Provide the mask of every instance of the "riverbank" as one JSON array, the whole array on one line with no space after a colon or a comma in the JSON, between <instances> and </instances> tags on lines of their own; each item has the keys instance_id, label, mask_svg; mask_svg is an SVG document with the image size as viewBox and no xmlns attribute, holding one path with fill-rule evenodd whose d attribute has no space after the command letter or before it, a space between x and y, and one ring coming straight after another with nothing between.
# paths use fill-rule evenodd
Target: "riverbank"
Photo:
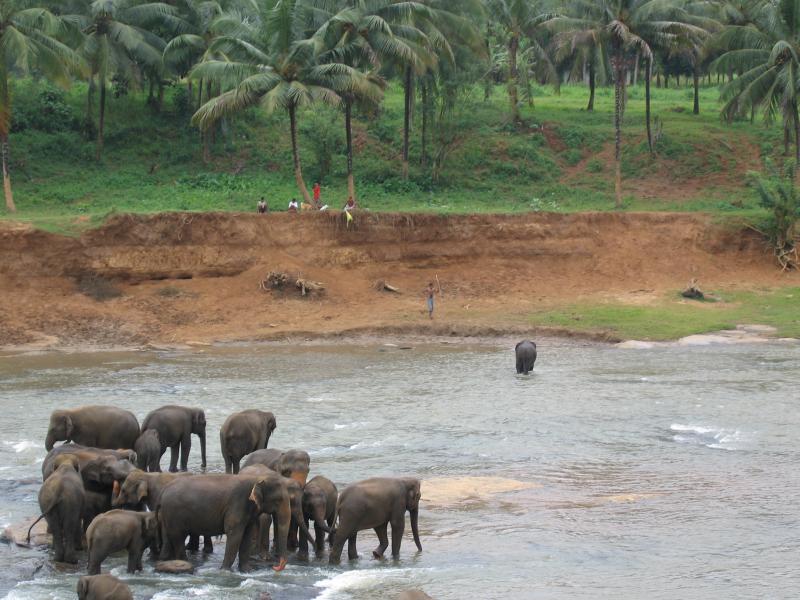
<instances>
[{"instance_id":1,"label":"riverbank","mask_svg":"<svg viewBox=\"0 0 800 600\"><path fill-rule=\"evenodd\" d=\"M77 237L62 236L7 222L0 227L0 346L54 348L91 344L106 347L307 339L361 335L408 335L461 337L528 336L570 336L603 341L675 339L693 334L732 328L741 323L773 325L775 337L800 337L795 299L800 298L800 276L777 269L759 237L750 230L717 223L710 216L694 213L532 213L517 215L450 215L359 213L349 228L340 213L299 214L163 213L152 215L119 215ZM694 278L717 301L701 302L682 299L678 293ZM428 281L441 282L433 321L428 319L422 293ZM263 283L270 272L287 274L289 283L276 291ZM292 284L297 280L323 284L325 290L304 296Z\"/></svg>"}]
</instances>

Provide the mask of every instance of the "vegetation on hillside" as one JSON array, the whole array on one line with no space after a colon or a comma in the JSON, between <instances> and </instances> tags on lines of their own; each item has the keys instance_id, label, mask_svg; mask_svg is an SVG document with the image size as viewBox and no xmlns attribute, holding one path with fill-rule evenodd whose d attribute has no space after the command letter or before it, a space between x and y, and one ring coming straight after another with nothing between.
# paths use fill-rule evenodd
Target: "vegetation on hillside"
<instances>
[{"instance_id":1,"label":"vegetation on hillside","mask_svg":"<svg viewBox=\"0 0 800 600\"><path fill-rule=\"evenodd\" d=\"M337 205L358 190L359 202L373 207L448 210L561 210L616 207L645 208L669 194L648 188L649 177L659 172L676 185L675 206L745 210L757 204L740 193L711 191L718 182L741 183L750 155L775 156L800 142L797 108L800 0L461 0L172 0L163 3L138 0L8 0L0 10L0 138L7 210L14 211L11 176L22 192L22 215L44 210L97 213L114 208L127 210L249 208L261 194L282 205L295 187L308 202L307 181L322 180ZM682 193L686 179L704 180L708 193ZM776 126L766 129L752 123L760 115ZM608 174L613 140L613 180Z\"/></svg>"}]
</instances>

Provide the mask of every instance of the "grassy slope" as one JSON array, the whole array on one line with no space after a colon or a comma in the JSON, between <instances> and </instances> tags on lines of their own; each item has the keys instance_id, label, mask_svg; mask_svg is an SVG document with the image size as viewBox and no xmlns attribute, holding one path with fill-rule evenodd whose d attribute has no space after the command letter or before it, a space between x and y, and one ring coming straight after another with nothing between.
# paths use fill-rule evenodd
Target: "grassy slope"
<instances>
[{"instance_id":1,"label":"grassy slope","mask_svg":"<svg viewBox=\"0 0 800 600\"><path fill-rule=\"evenodd\" d=\"M92 223L111 211L216 210L252 210L258 197L265 194L273 208L283 209L290 197L298 195L293 181L286 116L254 110L230 122L226 134L218 137L213 165L204 166L200 160L199 133L188 125L188 116L157 115L145 106L142 93L109 100L105 161L99 165L93 159L93 142L74 132L46 133L29 129L11 136L14 185L20 218L49 229L63 230ZM411 182L398 178L402 120L402 94L396 86L389 89L380 118L356 124L356 170L360 203L371 209L450 212L485 212L607 210L613 207L612 89L599 89L595 113L585 112L586 88L566 86L559 96L544 88L536 88L535 107L522 110L531 129L512 133L506 122L506 95L499 87L486 103L478 89L458 118L461 137L437 185L431 185L429 174L418 167L419 129L413 131ZM780 129L747 124L723 125L718 119L716 87L702 90L702 115L691 115L691 89L654 90L654 115L664 124L656 161L650 160L644 141L642 88L632 88L625 122L626 208L637 210L705 210L727 214L748 214L756 210L754 199L742 188L743 176L759 152L772 152L780 143ZM337 207L345 200L344 155L336 153L331 174L323 180L325 199ZM308 181L318 176L312 148L314 136L305 133L300 140ZM84 113L85 87L77 84L67 95L76 117ZM37 85L26 82L17 85L15 100L18 105L34 101ZM165 111L173 114L172 90L167 96ZM338 131L342 120L333 112L331 127Z\"/></svg>"}]
</instances>

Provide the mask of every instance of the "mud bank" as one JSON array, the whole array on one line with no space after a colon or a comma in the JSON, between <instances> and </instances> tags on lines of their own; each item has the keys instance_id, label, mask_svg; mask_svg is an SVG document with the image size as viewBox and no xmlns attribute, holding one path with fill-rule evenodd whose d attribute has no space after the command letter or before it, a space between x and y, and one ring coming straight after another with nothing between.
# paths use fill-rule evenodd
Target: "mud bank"
<instances>
[{"instance_id":1,"label":"mud bank","mask_svg":"<svg viewBox=\"0 0 800 600\"><path fill-rule=\"evenodd\" d=\"M786 285L754 232L719 227L704 215L665 213L609 213L441 216L437 215L360 213L349 229L339 212L307 214L164 213L155 215L120 215L75 239L22 227L0 228L0 346L34 344L46 347L84 343L119 345L277 339L351 334L511 335L543 332L529 327L526 317L534 310L587 299L618 299L636 301L682 287L695 276L708 286ZM325 294L303 298L292 291L274 294L258 287L270 270L288 272L325 284ZM111 281L119 295L100 302L80 292L77 282L88 277ZM438 277L442 287L433 322L426 317L422 289ZM400 293L377 291L374 284L380 279L393 284ZM547 335L570 334L568 330L546 330ZM597 334L590 337L618 341L611 335Z\"/></svg>"}]
</instances>

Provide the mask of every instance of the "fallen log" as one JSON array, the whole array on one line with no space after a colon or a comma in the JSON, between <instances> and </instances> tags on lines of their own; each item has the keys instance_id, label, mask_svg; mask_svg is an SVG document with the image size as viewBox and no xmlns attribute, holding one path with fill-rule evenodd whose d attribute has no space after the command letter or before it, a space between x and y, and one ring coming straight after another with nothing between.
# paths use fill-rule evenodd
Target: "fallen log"
<instances>
[{"instance_id":1,"label":"fallen log","mask_svg":"<svg viewBox=\"0 0 800 600\"><path fill-rule=\"evenodd\" d=\"M394 293L400 293L400 289L396 287L381 279L375 282L374 287L377 291L386 291Z\"/></svg>"}]
</instances>

